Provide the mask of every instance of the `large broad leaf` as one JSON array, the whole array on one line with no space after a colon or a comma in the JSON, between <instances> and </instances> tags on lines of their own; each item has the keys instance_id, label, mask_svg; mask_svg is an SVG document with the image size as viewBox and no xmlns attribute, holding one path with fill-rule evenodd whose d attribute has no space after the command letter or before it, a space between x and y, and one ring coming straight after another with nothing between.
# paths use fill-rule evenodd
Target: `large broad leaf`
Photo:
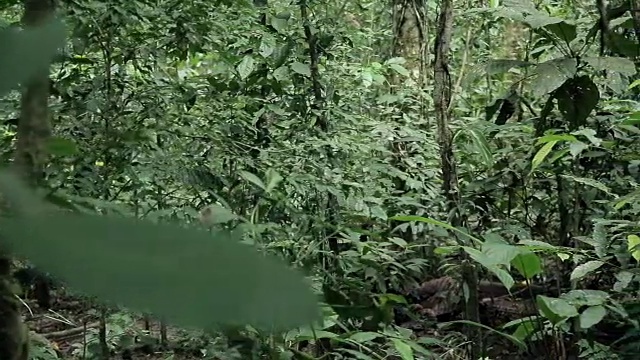
<instances>
[{"instance_id":1,"label":"large broad leaf","mask_svg":"<svg viewBox=\"0 0 640 360\"><path fill-rule=\"evenodd\" d=\"M309 77L311 76L311 73L309 65L298 62L293 62L290 66L291 70L301 75Z\"/></svg>"},{"instance_id":2,"label":"large broad leaf","mask_svg":"<svg viewBox=\"0 0 640 360\"><path fill-rule=\"evenodd\" d=\"M592 260L587 262L576 267L572 272L570 276L570 280L573 281L582 279L582 278L603 266L605 262L598 260Z\"/></svg>"},{"instance_id":3,"label":"large broad leaf","mask_svg":"<svg viewBox=\"0 0 640 360\"><path fill-rule=\"evenodd\" d=\"M340 335L324 330L315 330L309 327L303 327L301 328L292 330L287 333L286 337L288 341L301 341L319 339L333 339L338 337Z\"/></svg>"},{"instance_id":4,"label":"large broad leaf","mask_svg":"<svg viewBox=\"0 0 640 360\"><path fill-rule=\"evenodd\" d=\"M628 251L630 252L632 256L635 260L640 262L640 237L634 234L631 234L627 236L628 244Z\"/></svg>"},{"instance_id":5,"label":"large broad leaf","mask_svg":"<svg viewBox=\"0 0 640 360\"><path fill-rule=\"evenodd\" d=\"M569 302L573 305L578 307L585 306L593 306L604 305L608 300L610 296L606 291L597 290L585 289L587 290L572 290L566 293L561 295L561 298Z\"/></svg>"},{"instance_id":6,"label":"large broad leaf","mask_svg":"<svg viewBox=\"0 0 640 360\"><path fill-rule=\"evenodd\" d=\"M514 258L511 263L518 271L521 275L527 279L532 279L536 275L542 273L542 267L540 258L534 253L529 251L523 251Z\"/></svg>"},{"instance_id":7,"label":"large broad leaf","mask_svg":"<svg viewBox=\"0 0 640 360\"><path fill-rule=\"evenodd\" d=\"M578 316L578 312L576 308L568 302L562 299L549 297L541 295L537 295L536 302L541 313L553 324L557 324L560 322L573 317Z\"/></svg>"},{"instance_id":8,"label":"large broad leaf","mask_svg":"<svg viewBox=\"0 0 640 360\"><path fill-rule=\"evenodd\" d=\"M59 20L54 20L38 28L27 29L19 31L17 29L9 28L0 30L0 48L2 51L0 54L0 95L3 95L28 79L39 71L46 70L57 51L64 44L65 34L65 30L63 25Z\"/></svg>"},{"instance_id":9,"label":"large broad leaf","mask_svg":"<svg viewBox=\"0 0 640 360\"><path fill-rule=\"evenodd\" d=\"M597 105L600 98L599 90L589 76L584 75L579 77L571 79L565 82L555 93L558 103L558 108L566 121L570 124L572 129L576 129L585 124L589 115Z\"/></svg>"},{"instance_id":10,"label":"large broad leaf","mask_svg":"<svg viewBox=\"0 0 640 360\"><path fill-rule=\"evenodd\" d=\"M539 64L538 65L535 72L537 76L536 77L532 84L532 91L535 96L540 97L553 91L562 85L566 81L574 76L577 70L577 63L575 59L569 58L562 58L560 59L555 59Z\"/></svg>"},{"instance_id":11,"label":"large broad leaf","mask_svg":"<svg viewBox=\"0 0 640 360\"><path fill-rule=\"evenodd\" d=\"M613 290L617 292L621 292L625 290L630 284L633 279L634 279L634 273L627 271L621 271L614 275L617 281L614 283Z\"/></svg>"},{"instance_id":12,"label":"large broad leaf","mask_svg":"<svg viewBox=\"0 0 640 360\"><path fill-rule=\"evenodd\" d=\"M553 34L559 39L567 44L568 44L576 38L577 34L577 28L575 24L570 24L563 20L559 22L552 22L542 28ZM543 31L543 37L545 35Z\"/></svg>"},{"instance_id":13,"label":"large broad leaf","mask_svg":"<svg viewBox=\"0 0 640 360\"><path fill-rule=\"evenodd\" d=\"M267 34L263 34L260 45L259 50L259 54L264 57L266 58L272 55L276 46L276 41L275 37L271 34L265 33Z\"/></svg>"},{"instance_id":14,"label":"large broad leaf","mask_svg":"<svg viewBox=\"0 0 640 360\"><path fill-rule=\"evenodd\" d=\"M583 60L596 70L599 71L611 71L620 73L627 76L631 76L636 74L636 70L634 62L629 59L621 57L609 57L603 56L601 57L584 57Z\"/></svg>"},{"instance_id":15,"label":"large broad leaf","mask_svg":"<svg viewBox=\"0 0 640 360\"><path fill-rule=\"evenodd\" d=\"M311 323L319 316L316 298L302 276L276 261L239 242L235 235L225 231L209 232L164 224L156 224L129 218L85 216L60 211L24 209L20 215L0 220L1 237L0 245L16 255L25 257L78 291L142 311L156 314L181 325L205 328L225 324L235 325L249 324L262 329L284 329ZM21 206L37 206L37 202L31 194L12 178L2 174L0 188L9 200L19 201Z\"/></svg>"},{"instance_id":16,"label":"large broad leaf","mask_svg":"<svg viewBox=\"0 0 640 360\"><path fill-rule=\"evenodd\" d=\"M580 327L583 329L588 329L602 321L606 315L607 311L605 307L601 305L596 305L598 306L593 306L586 309L580 314L579 321Z\"/></svg>"},{"instance_id":17,"label":"large broad leaf","mask_svg":"<svg viewBox=\"0 0 640 360\"><path fill-rule=\"evenodd\" d=\"M242 60L237 66L236 68L241 79L245 80L252 74L255 69L256 65L255 59L250 55L246 55Z\"/></svg>"},{"instance_id":18,"label":"large broad leaf","mask_svg":"<svg viewBox=\"0 0 640 360\"><path fill-rule=\"evenodd\" d=\"M240 171L240 175L241 177L259 187L261 189L266 191L267 187L259 177L254 174L251 173L246 171Z\"/></svg>"},{"instance_id":19,"label":"large broad leaf","mask_svg":"<svg viewBox=\"0 0 640 360\"><path fill-rule=\"evenodd\" d=\"M536 330L539 326L540 322L532 317L525 318L516 320L520 322L518 326L512 335L519 340L523 341L527 339L532 335L533 335Z\"/></svg>"},{"instance_id":20,"label":"large broad leaf","mask_svg":"<svg viewBox=\"0 0 640 360\"><path fill-rule=\"evenodd\" d=\"M364 343L372 341L383 336L382 334L375 332L357 332L349 336L349 340L351 340L357 343Z\"/></svg>"},{"instance_id":21,"label":"large broad leaf","mask_svg":"<svg viewBox=\"0 0 640 360\"><path fill-rule=\"evenodd\" d=\"M409 344L408 344L403 340L397 338L393 338L392 341L397 352L399 353L402 360L415 360L413 350Z\"/></svg>"},{"instance_id":22,"label":"large broad leaf","mask_svg":"<svg viewBox=\"0 0 640 360\"><path fill-rule=\"evenodd\" d=\"M541 11L533 11L530 15L526 16L524 22L534 29L537 29L549 26L549 25L556 24L563 22L561 18L549 16L549 15Z\"/></svg>"},{"instance_id":23,"label":"large broad leaf","mask_svg":"<svg viewBox=\"0 0 640 360\"><path fill-rule=\"evenodd\" d=\"M498 266L494 260L487 257L487 256L476 249L469 247L462 247L465 252L469 255L471 259L485 267L485 268L491 272L502 282L506 289L510 290L514 286L515 282L509 272Z\"/></svg>"},{"instance_id":24,"label":"large broad leaf","mask_svg":"<svg viewBox=\"0 0 640 360\"><path fill-rule=\"evenodd\" d=\"M486 241L482 247L482 252L485 257L491 261L496 265L509 265L513 259L521 253L521 249L518 247L507 243Z\"/></svg>"},{"instance_id":25,"label":"large broad leaf","mask_svg":"<svg viewBox=\"0 0 640 360\"><path fill-rule=\"evenodd\" d=\"M606 71L605 82L606 86L614 92L614 94L620 94L625 93L628 89L630 84L629 77L621 74L622 73L611 71Z\"/></svg>"}]
</instances>

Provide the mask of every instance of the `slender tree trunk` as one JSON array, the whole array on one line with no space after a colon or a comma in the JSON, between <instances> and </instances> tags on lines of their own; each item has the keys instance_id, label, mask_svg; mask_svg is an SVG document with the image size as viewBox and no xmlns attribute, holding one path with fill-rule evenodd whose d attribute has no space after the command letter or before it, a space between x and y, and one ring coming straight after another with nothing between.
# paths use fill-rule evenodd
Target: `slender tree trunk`
<instances>
[{"instance_id":1,"label":"slender tree trunk","mask_svg":"<svg viewBox=\"0 0 640 360\"><path fill-rule=\"evenodd\" d=\"M17 135L17 144L15 156L15 164L19 172L27 183L33 186L39 186L44 179L44 171L47 161L47 144L51 136L51 123L48 105L49 93L49 68L45 68L31 78L24 86L21 101ZM24 0L24 10L22 21L24 27L32 27L39 26L52 19L55 13L55 2L51 0ZM34 279L35 295L38 305L43 308L48 309L51 305L51 292L48 281L44 275Z\"/></svg>"},{"instance_id":2,"label":"slender tree trunk","mask_svg":"<svg viewBox=\"0 0 640 360\"><path fill-rule=\"evenodd\" d=\"M435 51L434 82L434 99L437 124L443 182L443 190L447 199L449 213L451 217L450 222L455 227L465 226L465 221L460 215L458 209L460 198L458 184L457 169L453 149L452 133L449 126L452 85L448 67L449 67L450 45L452 39L453 19L453 0L441 0ZM479 323L478 284L477 269L466 255L462 265L462 280L465 291L465 311L467 320ZM472 326L466 326L467 335L471 343L469 358L478 359L482 351L482 335L478 327Z\"/></svg>"},{"instance_id":3,"label":"slender tree trunk","mask_svg":"<svg viewBox=\"0 0 640 360\"><path fill-rule=\"evenodd\" d=\"M46 160L46 143L50 136L50 125L48 109L49 86L48 67L39 72L23 85L20 118L18 123L17 146L15 154L15 165L19 173L29 184L36 185L43 179L44 167ZM11 259L5 254L0 254L0 360L29 360L28 330L22 321L19 309L20 304L16 300L10 284L11 266ZM41 25L52 19L55 9L55 4L49 0L24 0L24 11L22 21L24 27L33 27ZM45 281L35 285L48 286ZM36 289L38 293L43 292L42 288Z\"/></svg>"},{"instance_id":4,"label":"slender tree trunk","mask_svg":"<svg viewBox=\"0 0 640 360\"><path fill-rule=\"evenodd\" d=\"M427 27L426 10L422 1L416 0L394 0L390 3L393 7L393 40L391 57L403 57L407 62L403 65L410 73L409 81L415 83L422 87L425 76L426 52L428 41L426 37ZM405 173L411 170L406 163L406 159L412 156L410 150L412 145L405 142L399 142L394 139L388 143L392 153L392 165ZM404 127L408 125L401 115L407 113L412 113L416 111L405 105L399 105L394 110L398 115L393 126L399 135ZM392 74L389 79L390 85L390 92L394 93L407 79L397 74ZM406 185L406 180L396 176L393 180L395 189L397 193L405 194L411 190ZM415 241L415 235L409 228L401 232L401 236L408 242ZM391 221L391 227L395 228L403 222Z\"/></svg>"},{"instance_id":5,"label":"slender tree trunk","mask_svg":"<svg viewBox=\"0 0 640 360\"><path fill-rule=\"evenodd\" d=\"M44 167L47 161L46 146L51 134L50 116L48 107L49 89L49 69L47 68L34 76L25 84L21 100L20 117L18 124L17 145L15 156L15 162L21 174L30 184L37 185L44 179ZM55 3L51 0L24 0L24 14L22 20L24 27L31 27L40 25L52 18L55 10Z\"/></svg>"}]
</instances>

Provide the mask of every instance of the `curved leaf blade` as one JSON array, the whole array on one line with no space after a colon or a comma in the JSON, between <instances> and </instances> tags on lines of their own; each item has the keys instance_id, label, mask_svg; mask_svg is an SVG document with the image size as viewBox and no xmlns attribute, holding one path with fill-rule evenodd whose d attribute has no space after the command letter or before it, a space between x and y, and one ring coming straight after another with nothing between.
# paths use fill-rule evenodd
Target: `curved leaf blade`
<instances>
[{"instance_id":1,"label":"curved leaf blade","mask_svg":"<svg viewBox=\"0 0 640 360\"><path fill-rule=\"evenodd\" d=\"M160 314L177 323L205 328L217 324L249 324L262 328L289 328L316 321L317 310L315 297L301 276L275 261L242 244L229 233L220 230L212 235L202 231L161 224L157 225L132 219L60 214L48 215L14 219L3 224L6 236L3 240L16 254L25 256L78 290L140 310Z\"/></svg>"},{"instance_id":2,"label":"curved leaf blade","mask_svg":"<svg viewBox=\"0 0 640 360\"><path fill-rule=\"evenodd\" d=\"M535 155L532 161L531 168L531 172L538 168L547 157L549 155L553 148L558 142L557 140L553 140L546 143L541 147Z\"/></svg>"},{"instance_id":3,"label":"curved leaf blade","mask_svg":"<svg viewBox=\"0 0 640 360\"><path fill-rule=\"evenodd\" d=\"M603 261L596 260L592 260L578 266L573 270L570 276L570 280L573 281L581 279L585 276L594 271L598 269L605 264Z\"/></svg>"},{"instance_id":4,"label":"curved leaf blade","mask_svg":"<svg viewBox=\"0 0 640 360\"><path fill-rule=\"evenodd\" d=\"M582 312L579 317L579 324L582 329L589 329L603 320L607 313L607 311L605 307L601 305L597 305L589 307Z\"/></svg>"}]
</instances>

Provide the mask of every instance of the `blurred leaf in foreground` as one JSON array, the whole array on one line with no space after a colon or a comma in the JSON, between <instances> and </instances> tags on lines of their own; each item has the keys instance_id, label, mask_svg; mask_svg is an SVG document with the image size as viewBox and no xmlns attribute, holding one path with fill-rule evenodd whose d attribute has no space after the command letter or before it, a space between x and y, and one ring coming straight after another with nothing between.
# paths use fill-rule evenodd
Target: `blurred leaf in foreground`
<instances>
[{"instance_id":1,"label":"blurred leaf in foreground","mask_svg":"<svg viewBox=\"0 0 640 360\"><path fill-rule=\"evenodd\" d=\"M238 325L249 324L265 330L282 330L310 323L318 319L319 313L316 298L303 276L272 258L261 254L247 245L241 244L235 236L225 230L211 233L196 229L186 229L175 225L159 224L127 218L80 215L58 211L35 211L31 209L11 218L3 218L0 222L2 234L0 245L16 255L25 257L78 291L141 311L153 313L181 325L203 328L220 325ZM13 177L4 172L0 176L0 190L14 201L34 205L32 193Z\"/></svg>"}]
</instances>

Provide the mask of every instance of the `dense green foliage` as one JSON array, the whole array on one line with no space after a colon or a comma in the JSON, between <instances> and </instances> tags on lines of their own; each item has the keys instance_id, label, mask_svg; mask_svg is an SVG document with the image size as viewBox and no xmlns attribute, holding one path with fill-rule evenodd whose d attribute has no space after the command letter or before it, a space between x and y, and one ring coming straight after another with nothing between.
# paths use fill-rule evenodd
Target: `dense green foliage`
<instances>
[{"instance_id":1,"label":"dense green foliage","mask_svg":"<svg viewBox=\"0 0 640 360\"><path fill-rule=\"evenodd\" d=\"M628 1L611 2L608 8L585 2L506 0L475 7L471 2L455 2L449 73L451 139L444 140L435 107L433 57L442 24L437 21L441 2L381 2L376 0L309 2L107 1L61 2L58 13L69 31L65 45L56 54L55 47L63 42L60 27L17 31L9 24L21 10L16 3L2 7L7 23L0 37L1 153L8 163L14 156L21 95L15 89L53 57L49 103L53 136L48 139L44 181L36 195L6 173L0 180L0 191L16 213L1 222L2 246L55 276L72 289L122 307L107 319L111 351L131 351L129 330L137 328L128 311L146 311L175 325L197 326L209 332L201 337L188 333L168 349L178 354L182 340L208 358L228 358L234 344L244 359L392 359L466 358L468 347L480 347L485 356L498 359L516 353L523 358L633 358L640 350L638 315L639 212L640 118L636 76L640 22ZM482 345L465 343L470 323L458 304L475 301L481 315ZM447 159L438 151L447 140L454 141L456 196L442 192ZM471 267L485 280L469 285L465 272ZM40 359L57 358L44 344L33 354ZM314 293L319 297L323 320L318 321ZM270 256L288 263L297 270L286 269Z\"/></svg>"}]
</instances>

